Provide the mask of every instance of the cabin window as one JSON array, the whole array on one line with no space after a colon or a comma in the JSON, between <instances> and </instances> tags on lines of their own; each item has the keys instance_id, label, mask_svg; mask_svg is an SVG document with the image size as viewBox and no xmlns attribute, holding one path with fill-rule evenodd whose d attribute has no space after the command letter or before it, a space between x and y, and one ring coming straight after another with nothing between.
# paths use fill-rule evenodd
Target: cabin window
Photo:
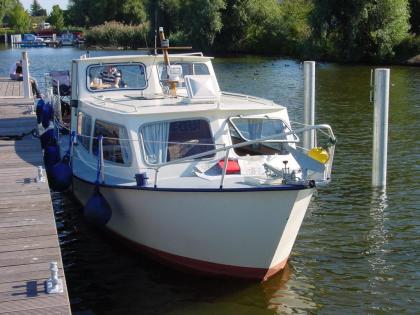
<instances>
[{"instance_id":1,"label":"cabin window","mask_svg":"<svg viewBox=\"0 0 420 315\"><path fill-rule=\"evenodd\" d=\"M237 144L252 140L256 140L261 138L273 136L285 132L289 131L285 123L281 119L258 118L246 118L239 117L235 118L231 118L229 125L232 142L232 144ZM283 155L288 153L285 142L276 141L277 139L286 140L287 136L283 136L274 140L264 141L266 142L252 144L235 149L235 153L240 156L251 155L271 155L278 154Z\"/></svg>"},{"instance_id":2,"label":"cabin window","mask_svg":"<svg viewBox=\"0 0 420 315\"><path fill-rule=\"evenodd\" d=\"M97 137L101 135L103 136L103 154L104 160L115 163L127 165L131 163L131 153L130 146L126 129L122 126L115 124L98 120L96 120L95 124L94 133L94 137L92 149L94 155L98 155L98 150L99 146Z\"/></svg>"},{"instance_id":3,"label":"cabin window","mask_svg":"<svg viewBox=\"0 0 420 315\"><path fill-rule=\"evenodd\" d=\"M78 114L78 123L77 127L78 141L85 149L89 151L90 147L90 141L92 125L92 120L91 116L79 111Z\"/></svg>"},{"instance_id":4,"label":"cabin window","mask_svg":"<svg viewBox=\"0 0 420 315\"><path fill-rule=\"evenodd\" d=\"M94 91L122 90L142 89L146 88L147 84L145 66L141 63L116 64L106 63L108 64L92 65L87 68L87 86L89 90Z\"/></svg>"},{"instance_id":5,"label":"cabin window","mask_svg":"<svg viewBox=\"0 0 420 315\"><path fill-rule=\"evenodd\" d=\"M208 121L201 119L195 119L193 120L171 121L154 122L143 126L139 130L142 139L146 162L150 164L159 164L206 152L210 150L214 150L215 146ZM206 158L214 156L214 154L201 157Z\"/></svg>"},{"instance_id":6,"label":"cabin window","mask_svg":"<svg viewBox=\"0 0 420 315\"><path fill-rule=\"evenodd\" d=\"M180 81L177 83L177 87L185 87L184 78L185 75L209 75L210 73L208 68L206 64L205 63L181 62L174 62L170 64L173 65L180 65L182 68L182 73L180 77ZM158 68L160 81L165 85L164 81L168 79L166 66L163 64L159 64Z\"/></svg>"}]
</instances>

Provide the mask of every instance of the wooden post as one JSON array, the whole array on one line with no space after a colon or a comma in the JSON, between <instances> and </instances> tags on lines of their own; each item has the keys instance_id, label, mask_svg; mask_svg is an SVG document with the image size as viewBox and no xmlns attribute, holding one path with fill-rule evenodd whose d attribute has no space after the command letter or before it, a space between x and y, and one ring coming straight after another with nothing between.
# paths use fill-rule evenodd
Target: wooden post
<instances>
[{"instance_id":1,"label":"wooden post","mask_svg":"<svg viewBox=\"0 0 420 315\"><path fill-rule=\"evenodd\" d=\"M374 102L374 119L373 150L372 173L372 185L378 187L386 187L387 167L387 155L388 133L388 123L389 101L389 93L390 69L375 69Z\"/></svg>"},{"instance_id":2,"label":"wooden post","mask_svg":"<svg viewBox=\"0 0 420 315\"><path fill-rule=\"evenodd\" d=\"M27 98L33 98L32 89L30 81L29 68L29 64L28 55L27 51L23 51L25 52L22 52L22 69L23 81L23 85L24 97Z\"/></svg>"}]
</instances>

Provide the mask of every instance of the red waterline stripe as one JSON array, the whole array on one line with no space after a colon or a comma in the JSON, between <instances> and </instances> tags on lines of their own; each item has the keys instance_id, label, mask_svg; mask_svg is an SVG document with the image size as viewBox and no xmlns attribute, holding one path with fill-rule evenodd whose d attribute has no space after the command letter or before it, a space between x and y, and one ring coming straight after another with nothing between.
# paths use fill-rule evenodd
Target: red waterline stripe
<instances>
[{"instance_id":1,"label":"red waterline stripe","mask_svg":"<svg viewBox=\"0 0 420 315\"><path fill-rule=\"evenodd\" d=\"M283 269L287 263L288 257L275 266L270 268L264 268L242 267L215 263L194 259L168 253L140 244L126 238L120 234L110 229L107 229L111 236L127 244L128 246L136 251L142 252L161 263L178 269L190 271L195 271L203 274L215 276L232 277L265 281Z\"/></svg>"}]
</instances>

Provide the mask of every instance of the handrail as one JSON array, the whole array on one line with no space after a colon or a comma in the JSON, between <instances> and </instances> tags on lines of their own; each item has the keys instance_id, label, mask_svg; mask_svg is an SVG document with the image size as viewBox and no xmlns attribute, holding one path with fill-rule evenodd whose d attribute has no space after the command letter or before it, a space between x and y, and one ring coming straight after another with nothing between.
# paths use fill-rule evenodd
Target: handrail
<instances>
[{"instance_id":1,"label":"handrail","mask_svg":"<svg viewBox=\"0 0 420 315\"><path fill-rule=\"evenodd\" d=\"M311 130L323 129L327 129L328 135L334 143L336 139L335 136L330 125L326 124L321 124L317 125L313 125L298 129L294 131L284 132L277 134L253 140L246 141L238 144L229 145L218 149L211 150L186 157L178 159L163 163L156 164L148 168L155 171L154 182L154 187L157 187L158 174L161 167L177 164L213 154L224 151L226 152L224 159L224 164L221 179L220 186L221 190L223 186L226 173L229 155L231 149L239 148L250 145L259 143L270 140L276 140L276 139L280 142L289 143L295 143L294 140L277 139L277 138L284 137L290 135L298 136L296 134ZM103 139L105 138L100 136L99 146L100 162L101 169L100 174L102 181L104 181L104 172L105 164L104 166L103 147ZM90 137L83 135L77 135L75 136Z\"/></svg>"},{"instance_id":2,"label":"handrail","mask_svg":"<svg viewBox=\"0 0 420 315\"><path fill-rule=\"evenodd\" d=\"M276 138L291 135L297 136L296 133L302 133L306 131L320 129L324 128L327 129L329 136L334 142L336 139L332 130L331 126L327 124L319 124L298 129L294 131L286 132L270 136L264 137L257 139L223 147L223 148L211 150L179 159L171 161L164 163L157 164L151 168L155 170L155 176L154 187L157 188L157 174L160 168L165 166L177 164L183 162L217 153L223 151L227 152L225 159L223 171L220 186L221 190L222 189L227 167L227 163L228 155L230 149L234 149L270 140L275 140ZM280 141L283 142L295 142L292 140Z\"/></svg>"},{"instance_id":3,"label":"handrail","mask_svg":"<svg viewBox=\"0 0 420 315\"><path fill-rule=\"evenodd\" d=\"M254 140L247 141L237 144L226 146L222 148L218 149L211 150L179 159L171 161L164 163L156 164L155 167L158 168L169 165L176 164L193 159L203 157L208 155L213 154L230 149L234 149L254 144L262 142L269 140L279 140L279 142L286 142L284 143L294 142L294 140L290 140L278 139L277 138L286 136L291 135L296 135L296 133L301 133L306 131L319 129L324 128L328 130L331 138L335 141L335 137L330 126L327 124L320 124L298 129L294 131L286 132L265 137Z\"/></svg>"}]
</instances>

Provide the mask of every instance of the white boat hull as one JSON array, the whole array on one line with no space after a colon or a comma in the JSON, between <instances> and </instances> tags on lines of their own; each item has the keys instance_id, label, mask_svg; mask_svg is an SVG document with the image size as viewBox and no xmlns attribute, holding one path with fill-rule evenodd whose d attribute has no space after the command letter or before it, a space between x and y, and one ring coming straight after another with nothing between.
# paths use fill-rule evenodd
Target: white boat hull
<instances>
[{"instance_id":1,"label":"white boat hull","mask_svg":"<svg viewBox=\"0 0 420 315\"><path fill-rule=\"evenodd\" d=\"M176 191L144 190L103 186L99 189L112 207L112 217L106 226L114 233L140 248L167 262L207 273L265 280L285 266L312 195L313 189L236 192ZM73 188L76 196L83 205L93 192L93 184L75 178Z\"/></svg>"}]
</instances>

